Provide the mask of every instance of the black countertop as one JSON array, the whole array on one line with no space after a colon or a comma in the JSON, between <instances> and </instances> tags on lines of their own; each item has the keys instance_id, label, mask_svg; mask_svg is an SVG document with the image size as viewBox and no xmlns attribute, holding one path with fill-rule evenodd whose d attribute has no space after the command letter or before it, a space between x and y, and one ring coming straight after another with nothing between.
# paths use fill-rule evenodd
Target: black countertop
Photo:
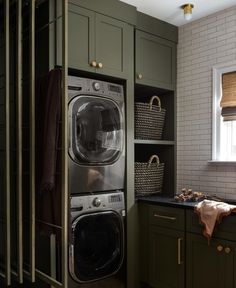
<instances>
[{"instance_id":1,"label":"black countertop","mask_svg":"<svg viewBox=\"0 0 236 288\"><path fill-rule=\"evenodd\" d=\"M146 203L155 205L159 205L172 207L187 208L191 208L193 209L195 205L197 205L198 202L179 202L175 201L173 197L155 196L151 195L153 196L147 196L137 197L137 202L140 203Z\"/></svg>"},{"instance_id":2,"label":"black countertop","mask_svg":"<svg viewBox=\"0 0 236 288\"><path fill-rule=\"evenodd\" d=\"M157 196L151 195L153 196L147 196L137 197L137 199L136 199L138 203L146 203L155 205L159 205L172 207L187 208L192 209L200 202L177 202L173 197ZM230 204L235 205L236 205L236 204L235 200L231 200L227 199L228 200L221 200L223 201Z\"/></svg>"}]
</instances>

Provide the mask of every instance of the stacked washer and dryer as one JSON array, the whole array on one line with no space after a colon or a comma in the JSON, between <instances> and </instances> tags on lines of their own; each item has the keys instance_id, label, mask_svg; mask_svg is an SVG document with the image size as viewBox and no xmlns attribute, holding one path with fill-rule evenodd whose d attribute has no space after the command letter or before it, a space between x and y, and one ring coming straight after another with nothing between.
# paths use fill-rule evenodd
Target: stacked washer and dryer
<instances>
[{"instance_id":1,"label":"stacked washer and dryer","mask_svg":"<svg viewBox=\"0 0 236 288\"><path fill-rule=\"evenodd\" d=\"M125 211L124 192L125 170L125 114L123 85L89 79L69 76L68 83L68 93L69 101L68 105L69 129L69 176L70 206L70 247L69 255L70 287L124 288L125 279L123 263L124 255L124 221Z\"/></svg>"}]
</instances>

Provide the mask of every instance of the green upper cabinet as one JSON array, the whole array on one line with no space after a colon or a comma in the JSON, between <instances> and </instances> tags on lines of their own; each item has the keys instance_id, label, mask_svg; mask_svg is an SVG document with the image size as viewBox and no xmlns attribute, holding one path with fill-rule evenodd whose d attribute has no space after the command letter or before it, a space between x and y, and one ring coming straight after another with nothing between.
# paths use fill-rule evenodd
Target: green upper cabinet
<instances>
[{"instance_id":1,"label":"green upper cabinet","mask_svg":"<svg viewBox=\"0 0 236 288\"><path fill-rule=\"evenodd\" d=\"M128 70L129 57L133 57L133 51L130 53L129 45L130 37L133 37L133 30L131 26L125 23L120 21L100 14L96 14L96 60L98 64L102 62L102 67L99 71L99 73L110 75L119 76L127 76Z\"/></svg>"},{"instance_id":2,"label":"green upper cabinet","mask_svg":"<svg viewBox=\"0 0 236 288\"><path fill-rule=\"evenodd\" d=\"M69 7L69 15L68 19L69 27L68 42L69 56L68 60L69 68L77 69L90 72L96 72L102 74L124 78L128 78L129 69L128 60L133 54L132 48L133 28L131 25L116 19L83 8L76 5L70 4ZM59 28L58 39L57 62L60 66L61 60L61 22L58 20L58 30Z\"/></svg>"},{"instance_id":3,"label":"green upper cabinet","mask_svg":"<svg viewBox=\"0 0 236 288\"><path fill-rule=\"evenodd\" d=\"M136 30L136 83L141 84L148 85L165 89L173 90L175 89L176 67L176 44L173 42L148 33L142 31Z\"/></svg>"}]
</instances>

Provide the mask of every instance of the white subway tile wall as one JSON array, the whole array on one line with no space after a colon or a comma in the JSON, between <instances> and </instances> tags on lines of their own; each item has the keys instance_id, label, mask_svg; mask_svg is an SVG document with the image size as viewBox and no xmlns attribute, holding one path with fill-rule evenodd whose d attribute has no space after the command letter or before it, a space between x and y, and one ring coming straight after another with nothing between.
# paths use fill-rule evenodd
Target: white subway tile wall
<instances>
[{"instance_id":1,"label":"white subway tile wall","mask_svg":"<svg viewBox=\"0 0 236 288\"><path fill-rule=\"evenodd\" d=\"M236 60L236 6L230 8L190 23L183 26L179 27L179 39L177 57L177 189L179 193L182 187L191 188L195 191L202 191L209 195L214 194L223 198L236 200L236 165L223 165L209 164L207 160L211 160L212 120L212 66L219 64L223 64Z\"/></svg>"}]
</instances>

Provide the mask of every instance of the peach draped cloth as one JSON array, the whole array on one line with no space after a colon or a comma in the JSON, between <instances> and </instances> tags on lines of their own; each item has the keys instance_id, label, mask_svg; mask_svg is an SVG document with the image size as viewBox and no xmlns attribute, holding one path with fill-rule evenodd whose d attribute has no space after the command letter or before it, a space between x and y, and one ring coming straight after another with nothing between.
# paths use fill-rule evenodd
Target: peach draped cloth
<instances>
[{"instance_id":1,"label":"peach draped cloth","mask_svg":"<svg viewBox=\"0 0 236 288\"><path fill-rule=\"evenodd\" d=\"M235 205L231 205L223 202L219 202L210 200L203 200L202 202L198 203L195 207L195 213L198 214L200 222L204 225L204 229L203 233L206 238L210 241L212 235L214 230L215 226L221 222L222 218L229 215L233 212L236 212L236 207Z\"/></svg>"}]
</instances>

